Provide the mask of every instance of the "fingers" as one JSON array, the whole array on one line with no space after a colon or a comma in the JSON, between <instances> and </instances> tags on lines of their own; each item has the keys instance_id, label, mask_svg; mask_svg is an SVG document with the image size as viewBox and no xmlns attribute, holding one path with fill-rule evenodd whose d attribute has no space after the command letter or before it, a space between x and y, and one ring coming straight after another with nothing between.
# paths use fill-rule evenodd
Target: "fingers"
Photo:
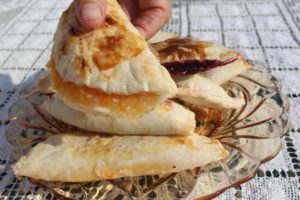
<instances>
[{"instance_id":1,"label":"fingers","mask_svg":"<svg viewBox=\"0 0 300 200\"><path fill-rule=\"evenodd\" d=\"M104 20L105 19L106 11L106 0L75 0L75 5L76 13L77 17L80 22L82 26L88 29L94 29L100 26Z\"/></svg>"},{"instance_id":2,"label":"fingers","mask_svg":"<svg viewBox=\"0 0 300 200\"><path fill-rule=\"evenodd\" d=\"M129 16L131 20L137 18L140 11L139 12L139 8L138 1L136 0L118 0L119 5L121 6L123 10L127 15L128 16Z\"/></svg>"},{"instance_id":3,"label":"fingers","mask_svg":"<svg viewBox=\"0 0 300 200\"><path fill-rule=\"evenodd\" d=\"M171 15L171 8L170 1L168 0L139 0L139 4L141 11L139 15L133 22L134 25L145 35L146 39L148 39L152 36L157 32L158 32L161 27L166 24L166 22L170 19Z\"/></svg>"},{"instance_id":4,"label":"fingers","mask_svg":"<svg viewBox=\"0 0 300 200\"><path fill-rule=\"evenodd\" d=\"M136 4L133 6L128 6L130 7L129 11L132 10L137 10L139 6L139 12L131 12L129 13L133 19L133 24L144 34L147 39L154 35L170 18L171 14L171 8L169 0L138 0L138 7ZM94 29L100 26L105 19L106 11L106 0L75 0L76 15L82 26L88 29ZM123 0L126 4L126 8L128 3L131 5L136 1L130 2L133 0L129 1ZM138 16L131 15L132 13L138 15Z\"/></svg>"}]
</instances>

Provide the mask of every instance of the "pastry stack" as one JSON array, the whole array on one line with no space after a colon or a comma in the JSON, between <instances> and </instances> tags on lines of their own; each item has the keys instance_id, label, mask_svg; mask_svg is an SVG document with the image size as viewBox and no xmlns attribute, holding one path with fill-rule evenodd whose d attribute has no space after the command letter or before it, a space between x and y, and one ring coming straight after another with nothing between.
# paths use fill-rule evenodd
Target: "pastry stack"
<instances>
[{"instance_id":1,"label":"pastry stack","mask_svg":"<svg viewBox=\"0 0 300 200\"><path fill-rule=\"evenodd\" d=\"M115 0L108 0L106 19L100 27L92 31L84 29L77 21L73 2L62 15L55 35L51 58L48 64L50 73L52 94L38 108L56 120L74 127L73 131L63 132L52 135L32 148L28 154L21 157L14 166L14 171L17 176L50 181L75 182L85 182L123 177L170 173L202 166L226 158L229 154L216 139L211 139L195 132L196 120L193 110L199 108L209 108L218 110L227 109L236 109L244 104L243 96L231 98L220 85L250 67L238 53L211 42L203 42L166 33L160 33L147 42L130 21Z\"/></svg>"}]
</instances>

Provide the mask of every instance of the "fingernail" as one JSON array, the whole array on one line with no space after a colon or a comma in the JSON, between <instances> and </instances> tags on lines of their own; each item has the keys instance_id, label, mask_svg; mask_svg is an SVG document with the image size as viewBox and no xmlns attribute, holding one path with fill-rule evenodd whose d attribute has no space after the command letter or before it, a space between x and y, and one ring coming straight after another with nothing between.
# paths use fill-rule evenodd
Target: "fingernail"
<instances>
[{"instance_id":1,"label":"fingernail","mask_svg":"<svg viewBox=\"0 0 300 200\"><path fill-rule=\"evenodd\" d=\"M98 4L94 3L87 3L83 4L81 12L83 20L89 21L93 21L101 19L102 15L101 9L100 8Z\"/></svg>"}]
</instances>

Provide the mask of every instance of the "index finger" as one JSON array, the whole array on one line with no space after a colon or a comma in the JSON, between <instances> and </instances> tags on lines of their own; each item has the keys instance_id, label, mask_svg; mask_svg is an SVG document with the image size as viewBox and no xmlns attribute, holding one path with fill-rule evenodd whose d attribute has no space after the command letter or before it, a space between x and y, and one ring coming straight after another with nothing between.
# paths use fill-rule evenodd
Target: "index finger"
<instances>
[{"instance_id":1,"label":"index finger","mask_svg":"<svg viewBox=\"0 0 300 200\"><path fill-rule=\"evenodd\" d=\"M171 8L170 1L168 0L139 0L139 6L141 10L140 14L139 15L133 22L133 24L145 34L146 39L150 38L152 36L157 32L159 31L161 27L165 25L170 18L171 16Z\"/></svg>"}]
</instances>

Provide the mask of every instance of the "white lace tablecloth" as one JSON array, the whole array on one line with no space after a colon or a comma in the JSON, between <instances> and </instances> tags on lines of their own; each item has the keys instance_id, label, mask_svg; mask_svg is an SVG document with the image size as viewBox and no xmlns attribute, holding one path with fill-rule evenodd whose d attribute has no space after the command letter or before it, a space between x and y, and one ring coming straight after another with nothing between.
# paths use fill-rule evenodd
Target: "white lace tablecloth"
<instances>
[{"instance_id":1,"label":"white lace tablecloth","mask_svg":"<svg viewBox=\"0 0 300 200\"><path fill-rule=\"evenodd\" d=\"M239 187L229 189L216 199L275 200L300 200L300 90L300 0L212 0L186 1L174 0L172 19L163 29L185 36L190 36L205 40L212 40L234 49L242 50L248 58L265 62L269 67L271 73L282 80L283 92L290 97L292 105L290 113L292 128L288 134L282 138L283 149L275 159L261 166L255 178ZM17 99L18 92L27 82L31 80L33 75L44 67L49 58L53 35L61 12L68 6L71 0L0 0L0 199L23 199L17 190L11 190L7 195L6 188L16 188L18 183L11 172L5 170L9 157L10 146L5 142L4 131L6 126L9 122L7 113L9 108Z\"/></svg>"}]
</instances>

